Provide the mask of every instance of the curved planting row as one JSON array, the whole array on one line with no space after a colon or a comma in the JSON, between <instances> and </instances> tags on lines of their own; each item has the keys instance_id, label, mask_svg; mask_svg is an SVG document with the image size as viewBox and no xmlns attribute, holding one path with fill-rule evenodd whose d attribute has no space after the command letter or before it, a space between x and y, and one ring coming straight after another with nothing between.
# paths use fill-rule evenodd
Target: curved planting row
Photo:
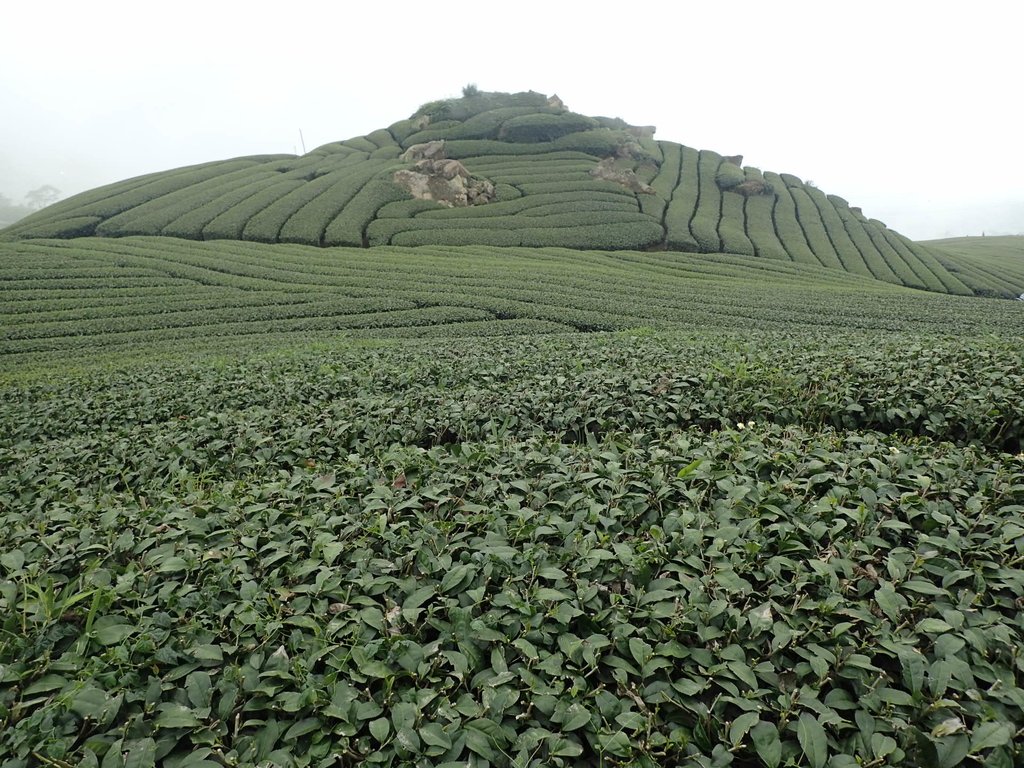
<instances>
[{"instance_id":1,"label":"curved planting row","mask_svg":"<svg viewBox=\"0 0 1024 768\"><path fill-rule=\"evenodd\" d=\"M785 261L747 256L625 252L583 252L573 238L616 236L593 226L485 230L508 239L500 246L527 244L529 248L458 248L430 239L438 230L400 232L394 239L435 247L416 248L332 249L226 241L199 243L169 238L94 238L0 244L0 353L12 360L121 348L140 343L190 343L198 337L250 337L388 328L391 335L405 334L404 329L448 324L453 335L463 323L534 321L585 331L635 328L799 328L823 331L849 327L887 333L907 330L941 333L1019 333L1024 324L1024 304L970 301L944 295L917 293L840 271L808 268ZM543 246L561 238L571 250Z\"/></svg>"}]
</instances>

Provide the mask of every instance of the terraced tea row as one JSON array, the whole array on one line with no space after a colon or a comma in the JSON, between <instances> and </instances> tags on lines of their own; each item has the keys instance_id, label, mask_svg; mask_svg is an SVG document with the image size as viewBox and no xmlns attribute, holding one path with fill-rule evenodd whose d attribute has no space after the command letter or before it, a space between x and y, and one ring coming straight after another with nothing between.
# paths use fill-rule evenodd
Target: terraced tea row
<instances>
[{"instance_id":1,"label":"terraced tea row","mask_svg":"<svg viewBox=\"0 0 1024 768\"><path fill-rule=\"evenodd\" d=\"M447 336L661 328L852 328L974 334L990 332L1019 333L1024 324L1024 305L1014 302L981 302L910 291L837 271L741 256L624 252L592 253L558 249L420 248L329 249L223 241L203 243L167 238L74 239L0 244L0 352L10 364L42 355L92 354L100 348L132 348L141 344L221 338L226 342L246 336L251 344L268 335L293 339L333 332L351 336L443 334Z\"/></svg>"},{"instance_id":2,"label":"terraced tea row","mask_svg":"<svg viewBox=\"0 0 1024 768\"><path fill-rule=\"evenodd\" d=\"M173 170L110 185L58 203L4 231L7 238L167 236L200 240L229 239L258 242L361 247L386 245L419 246L485 245L608 250L679 250L687 252L729 253L836 269L890 283L942 293L1017 296L1021 269L984 266L910 242L835 195L826 195L797 177L741 167L742 159L652 139L653 129L631 127L621 120L578 115L539 94L486 94L425 105L411 118L365 136L326 145L301 156L255 156Z\"/></svg>"}]
</instances>

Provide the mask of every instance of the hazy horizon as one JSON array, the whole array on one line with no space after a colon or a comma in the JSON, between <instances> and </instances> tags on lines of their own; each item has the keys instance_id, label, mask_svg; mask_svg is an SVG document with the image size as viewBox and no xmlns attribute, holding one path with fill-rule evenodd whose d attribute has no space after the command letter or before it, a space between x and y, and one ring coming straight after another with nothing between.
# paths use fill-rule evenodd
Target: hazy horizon
<instances>
[{"instance_id":1,"label":"hazy horizon","mask_svg":"<svg viewBox=\"0 0 1024 768\"><path fill-rule=\"evenodd\" d=\"M472 82L484 90L557 92L574 111L658 126L657 139L744 156L744 164L808 179L913 239L1024 232L1024 159L1016 155L1017 36L1024 10L1011 2L993 2L969 10L949 2L861 3L856 13L805 1L769 7L751 2L723 2L710 8L653 2L619 19L583 5L525 2L491 20L476 3L449 2L440 21L418 6L396 4L386 19L371 10L316 2L295 3L285 11L247 5L246 12L187 0L162 13L119 0L82 6L68 1L15 9L0 15L15 34L0 49L0 102L11 119L0 122L0 193L18 204L31 189L53 184L64 197L122 179L201 162L254 154L300 153L320 145L369 133L406 117L425 101L460 95L461 87Z\"/></svg>"}]
</instances>

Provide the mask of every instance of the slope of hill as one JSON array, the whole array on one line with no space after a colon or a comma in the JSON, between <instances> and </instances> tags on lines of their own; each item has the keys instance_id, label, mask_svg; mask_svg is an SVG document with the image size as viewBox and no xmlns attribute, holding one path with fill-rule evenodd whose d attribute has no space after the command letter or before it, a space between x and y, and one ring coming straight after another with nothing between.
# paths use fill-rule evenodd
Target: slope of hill
<instances>
[{"instance_id":1,"label":"slope of hill","mask_svg":"<svg viewBox=\"0 0 1024 768\"><path fill-rule=\"evenodd\" d=\"M653 128L632 126L617 118L592 118L569 111L557 98L530 92L515 94L482 93L423 105L412 117L365 136L326 145L299 157L286 155L243 157L137 177L72 197L18 223L2 234L8 239L159 235L201 240L226 239L325 246L432 245L480 245L730 253L838 269L895 284L953 294L992 293L991 279L974 269L957 270L957 259L939 259L930 248L913 243L834 195L827 195L796 177L742 166L742 158L653 139Z\"/></svg>"}]
</instances>

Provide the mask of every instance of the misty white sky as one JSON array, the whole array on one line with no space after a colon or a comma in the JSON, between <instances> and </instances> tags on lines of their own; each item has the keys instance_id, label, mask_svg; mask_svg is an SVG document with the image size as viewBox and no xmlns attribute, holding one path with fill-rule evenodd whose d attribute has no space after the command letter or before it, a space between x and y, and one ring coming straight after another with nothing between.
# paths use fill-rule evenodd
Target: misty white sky
<instances>
[{"instance_id":1,"label":"misty white sky","mask_svg":"<svg viewBox=\"0 0 1024 768\"><path fill-rule=\"evenodd\" d=\"M977 3L909 0L661 2L444 2L242 2L179 0L169 3L110 0L40 0L6 5L0 12L0 193L18 202L30 190L49 183L68 195L128 177L200 162L252 154L301 152L300 129L307 148L368 133L410 115L422 102L457 95L471 82L484 90L557 92L574 111L658 126L657 138L744 156L746 164L807 179L913 238L1024 232L1024 153L1019 153L1024 105L1020 82L1024 1L992 0Z\"/></svg>"}]
</instances>

